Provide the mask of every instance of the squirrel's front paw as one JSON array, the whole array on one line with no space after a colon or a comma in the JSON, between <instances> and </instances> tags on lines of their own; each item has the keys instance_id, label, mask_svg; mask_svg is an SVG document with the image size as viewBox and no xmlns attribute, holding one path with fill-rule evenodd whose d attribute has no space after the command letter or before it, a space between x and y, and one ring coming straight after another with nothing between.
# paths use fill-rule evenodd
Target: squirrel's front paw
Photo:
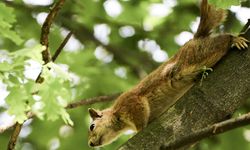
<instances>
[{"instance_id":1,"label":"squirrel's front paw","mask_svg":"<svg viewBox=\"0 0 250 150\"><path fill-rule=\"evenodd\" d=\"M249 41L243 37L239 36L233 38L233 42L232 47L234 47L234 46L238 48L239 50L248 48L248 44L246 44L250 42L250 41Z\"/></svg>"}]
</instances>

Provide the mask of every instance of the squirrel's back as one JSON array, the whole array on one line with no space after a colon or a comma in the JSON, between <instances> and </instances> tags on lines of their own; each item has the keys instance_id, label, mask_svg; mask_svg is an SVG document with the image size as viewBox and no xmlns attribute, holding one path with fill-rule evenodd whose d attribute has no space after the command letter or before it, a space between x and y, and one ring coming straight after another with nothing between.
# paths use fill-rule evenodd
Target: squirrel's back
<instances>
[{"instance_id":1,"label":"squirrel's back","mask_svg":"<svg viewBox=\"0 0 250 150\"><path fill-rule=\"evenodd\" d=\"M207 0L202 0L200 8L200 15L201 13L200 22L197 32L195 33L194 38L181 47L179 51L171 58L166 62L164 63L147 77L139 83L136 89L139 89L140 94L147 98L149 104L150 110L150 116L149 121L151 121L162 113L177 101L185 92L191 88L198 74L202 71L202 66L211 67L219 60L224 56L230 45L230 35L224 35L221 37L221 42L214 38L210 37L212 30L220 25L225 19L227 13L222 9L217 9L212 5L208 4Z\"/></svg>"}]
</instances>

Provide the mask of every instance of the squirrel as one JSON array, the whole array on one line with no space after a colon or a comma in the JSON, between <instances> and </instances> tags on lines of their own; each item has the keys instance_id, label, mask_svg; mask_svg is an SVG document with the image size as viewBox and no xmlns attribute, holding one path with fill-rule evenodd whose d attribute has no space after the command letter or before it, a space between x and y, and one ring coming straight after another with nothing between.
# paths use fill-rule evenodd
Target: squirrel
<instances>
[{"instance_id":1,"label":"squirrel","mask_svg":"<svg viewBox=\"0 0 250 150\"><path fill-rule=\"evenodd\" d=\"M133 130L137 132L143 129L151 122L158 117L171 106L191 88L195 84L198 77L204 70L204 66L208 68L213 67L227 52L233 45L239 49L244 49L248 47L247 43L250 42L242 37L229 34L220 34L215 36L211 36L212 30L220 25L226 19L226 11L222 9L216 8L212 5L208 4L207 0L202 0L200 7L200 22L197 31L194 35L194 37L182 46L176 54L143 79L135 87L119 96L111 107L101 111L90 108L89 111L90 116L93 120L90 126L88 142L89 146L94 147L100 147L109 144L127 130Z\"/></svg>"}]
</instances>

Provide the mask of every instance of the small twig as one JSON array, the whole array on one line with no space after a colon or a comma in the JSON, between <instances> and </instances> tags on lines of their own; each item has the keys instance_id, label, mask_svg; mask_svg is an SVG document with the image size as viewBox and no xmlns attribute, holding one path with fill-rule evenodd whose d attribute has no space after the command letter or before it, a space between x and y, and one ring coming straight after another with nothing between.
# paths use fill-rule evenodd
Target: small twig
<instances>
[{"instance_id":1,"label":"small twig","mask_svg":"<svg viewBox=\"0 0 250 150\"><path fill-rule=\"evenodd\" d=\"M244 26L240 32L240 34L244 34L245 31L249 28L250 24L250 19L248 19L248 21Z\"/></svg>"},{"instance_id":2,"label":"small twig","mask_svg":"<svg viewBox=\"0 0 250 150\"><path fill-rule=\"evenodd\" d=\"M219 134L227 131L233 129L247 125L249 125L250 121L250 112L239 117L230 119L222 122L217 123L205 128L198 131L190 134L186 136L179 138L173 141L168 143L161 147L161 150L171 150L180 148L180 147L194 143L204 138Z\"/></svg>"},{"instance_id":3,"label":"small twig","mask_svg":"<svg viewBox=\"0 0 250 150\"><path fill-rule=\"evenodd\" d=\"M72 35L73 34L71 30L67 35L63 42L62 42L56 51L52 58L52 61L55 61L58 56L61 52L64 47L65 46Z\"/></svg>"},{"instance_id":4,"label":"small twig","mask_svg":"<svg viewBox=\"0 0 250 150\"><path fill-rule=\"evenodd\" d=\"M79 107L84 105L88 105L101 102L106 102L111 101L118 97L121 93L118 93L114 94L105 96L101 96L92 98L85 99L71 103L66 106L66 109L71 109Z\"/></svg>"},{"instance_id":5,"label":"small twig","mask_svg":"<svg viewBox=\"0 0 250 150\"><path fill-rule=\"evenodd\" d=\"M55 18L55 17L58 13L58 12L61 8L63 5L65 1L66 0L59 0L54 6L51 10L46 18L45 22L43 24L41 31L40 43L45 46L46 46L46 49L42 52L43 58L45 64L49 62L51 59L51 57L50 52L48 48L49 44L49 38L48 38L51 26L52 23Z\"/></svg>"},{"instance_id":6,"label":"small twig","mask_svg":"<svg viewBox=\"0 0 250 150\"><path fill-rule=\"evenodd\" d=\"M8 145L7 150L14 150L15 148L16 143L17 139L22 127L22 124L16 123L15 126L14 130L9 141Z\"/></svg>"}]
</instances>

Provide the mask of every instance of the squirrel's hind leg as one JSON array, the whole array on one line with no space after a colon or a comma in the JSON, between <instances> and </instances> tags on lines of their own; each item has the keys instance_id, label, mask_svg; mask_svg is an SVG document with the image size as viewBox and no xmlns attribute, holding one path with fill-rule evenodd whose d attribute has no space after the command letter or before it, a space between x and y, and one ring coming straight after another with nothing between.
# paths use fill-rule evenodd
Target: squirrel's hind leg
<instances>
[{"instance_id":1,"label":"squirrel's hind leg","mask_svg":"<svg viewBox=\"0 0 250 150\"><path fill-rule=\"evenodd\" d=\"M235 37L233 37L232 46L233 47L238 47L236 48L240 50L248 48L248 44L246 44L250 42L250 41L249 41L243 37L239 36Z\"/></svg>"}]
</instances>

